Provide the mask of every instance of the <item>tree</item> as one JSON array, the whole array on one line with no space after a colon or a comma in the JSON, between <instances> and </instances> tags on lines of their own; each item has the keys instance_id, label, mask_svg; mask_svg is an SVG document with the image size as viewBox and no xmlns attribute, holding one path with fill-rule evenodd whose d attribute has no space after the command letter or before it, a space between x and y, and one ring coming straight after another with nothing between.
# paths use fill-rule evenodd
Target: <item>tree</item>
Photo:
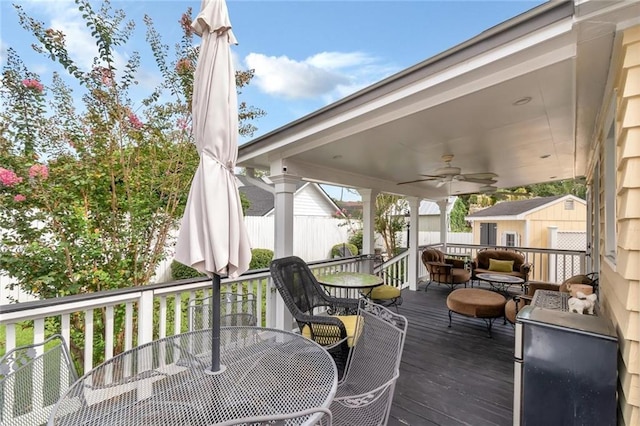
<instances>
[{"instance_id":1,"label":"tree","mask_svg":"<svg viewBox=\"0 0 640 426\"><path fill-rule=\"evenodd\" d=\"M403 230L405 223L404 216L398 215L398 211L402 211L406 205L406 201L399 196L387 194L379 194L376 198L376 206L375 229L382 237L385 244L386 251L389 256L395 256L397 247L397 233Z\"/></svg>"},{"instance_id":2,"label":"tree","mask_svg":"<svg viewBox=\"0 0 640 426\"><path fill-rule=\"evenodd\" d=\"M22 289L41 298L49 298L147 284L171 245L170 233L182 215L191 179L199 160L192 142L190 107L193 78L199 48L193 48L190 8L181 18L182 38L175 48L175 59L168 60L169 47L163 44L149 17L145 17L147 39L163 79L162 83L138 104L132 101L130 92L140 65L140 54L132 53L124 66L116 70L116 48L126 44L136 25L120 10L113 11L108 1L96 12L87 0L75 0L97 46L97 55L91 69L82 70L68 55L65 34L31 18L19 5L15 6L21 24L37 41L33 48L60 66L49 85L28 69L14 50L9 47L2 74L0 124L0 268L16 279ZM249 121L265 113L242 102L240 106L240 133L249 135L255 129ZM253 76L253 72L239 72L236 77L238 89L247 85ZM80 319L75 318L74 328L80 333L82 328ZM116 330L125 330L118 324L123 315L116 315ZM82 106L76 110L74 100L82 99ZM71 80L79 93L74 92L66 80Z\"/></svg>"},{"instance_id":3,"label":"tree","mask_svg":"<svg viewBox=\"0 0 640 426\"><path fill-rule=\"evenodd\" d=\"M587 188L584 179L570 179L568 180L564 180L531 185L526 187L527 191L533 196L544 197L549 196L570 194L586 200L586 192Z\"/></svg>"},{"instance_id":4,"label":"tree","mask_svg":"<svg viewBox=\"0 0 640 426\"><path fill-rule=\"evenodd\" d=\"M470 196L468 195L458 196L450 214L450 224L452 232L471 232L471 228L465 218L469 213L469 204Z\"/></svg>"}]
</instances>

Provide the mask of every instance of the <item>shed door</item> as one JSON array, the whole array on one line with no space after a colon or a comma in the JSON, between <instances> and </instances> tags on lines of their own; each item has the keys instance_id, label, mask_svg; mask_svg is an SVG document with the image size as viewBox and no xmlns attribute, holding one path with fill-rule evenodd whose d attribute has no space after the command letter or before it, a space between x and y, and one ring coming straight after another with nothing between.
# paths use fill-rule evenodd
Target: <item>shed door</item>
<instances>
[{"instance_id":1,"label":"shed door","mask_svg":"<svg viewBox=\"0 0 640 426\"><path fill-rule=\"evenodd\" d=\"M497 231L497 223L480 223L480 245L489 245L494 246L496 245Z\"/></svg>"}]
</instances>

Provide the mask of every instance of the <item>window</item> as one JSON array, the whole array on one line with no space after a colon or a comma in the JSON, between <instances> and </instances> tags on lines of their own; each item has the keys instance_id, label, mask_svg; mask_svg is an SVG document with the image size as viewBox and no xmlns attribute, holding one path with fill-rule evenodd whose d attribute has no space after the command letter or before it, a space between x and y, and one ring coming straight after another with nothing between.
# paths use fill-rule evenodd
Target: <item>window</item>
<instances>
[{"instance_id":1,"label":"window","mask_svg":"<svg viewBox=\"0 0 640 426\"><path fill-rule=\"evenodd\" d=\"M564 205L564 209L567 210L574 210L574 200L565 200Z\"/></svg>"},{"instance_id":2,"label":"window","mask_svg":"<svg viewBox=\"0 0 640 426\"><path fill-rule=\"evenodd\" d=\"M611 115L608 121L609 124L604 142L604 158L603 165L602 182L604 205L604 253L606 257L615 262L617 249L616 197L617 187L617 167L615 123L615 114L613 111L615 107L613 103Z\"/></svg>"},{"instance_id":3,"label":"window","mask_svg":"<svg viewBox=\"0 0 640 426\"><path fill-rule=\"evenodd\" d=\"M517 240L517 233L513 232L505 232L504 235L504 245L508 247L513 247L517 246L518 241Z\"/></svg>"}]
</instances>

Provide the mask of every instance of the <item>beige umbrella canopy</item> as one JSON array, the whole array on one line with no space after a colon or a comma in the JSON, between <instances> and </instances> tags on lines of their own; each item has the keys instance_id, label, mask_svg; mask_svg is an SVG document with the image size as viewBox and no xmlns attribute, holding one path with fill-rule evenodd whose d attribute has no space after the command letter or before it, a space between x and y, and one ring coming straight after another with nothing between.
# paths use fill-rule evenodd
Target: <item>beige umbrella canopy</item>
<instances>
[{"instance_id":1,"label":"beige umbrella canopy","mask_svg":"<svg viewBox=\"0 0 640 426\"><path fill-rule=\"evenodd\" d=\"M232 32L225 0L203 0L200 12L192 24L193 30L203 38L194 77L192 109L195 144L200 157L200 161L192 182L176 246L175 260L213 277L212 311L214 328L212 355L212 372L219 372L219 308L220 274L234 278L248 270L251 258L250 244L244 223L242 210L234 172L237 157L238 113L235 73L231 57L230 44L238 44Z\"/></svg>"}]
</instances>

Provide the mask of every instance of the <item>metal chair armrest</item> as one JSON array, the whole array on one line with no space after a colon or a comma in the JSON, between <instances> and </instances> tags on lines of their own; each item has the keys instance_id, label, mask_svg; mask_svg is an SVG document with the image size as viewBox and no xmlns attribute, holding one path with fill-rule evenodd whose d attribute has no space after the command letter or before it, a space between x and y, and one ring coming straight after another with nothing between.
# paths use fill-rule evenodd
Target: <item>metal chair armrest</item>
<instances>
[{"instance_id":1,"label":"metal chair armrest","mask_svg":"<svg viewBox=\"0 0 640 426\"><path fill-rule=\"evenodd\" d=\"M396 382L399 376L399 372L396 372L393 377L382 385L368 392L360 394L336 397L333 400L333 402L348 408L358 409L369 405L379 399L385 392L391 386ZM345 382L339 382L339 386Z\"/></svg>"},{"instance_id":2,"label":"metal chair armrest","mask_svg":"<svg viewBox=\"0 0 640 426\"><path fill-rule=\"evenodd\" d=\"M321 407L316 407L310 409L299 411L294 413L247 417L232 420L219 423L216 423L220 426L231 426L248 424L261 426L285 424L284 420L297 419L319 413L322 413L323 418L319 419L319 422L313 424L318 424L331 426L332 422L332 414L329 409ZM277 422L281 420L284 422Z\"/></svg>"}]
</instances>

